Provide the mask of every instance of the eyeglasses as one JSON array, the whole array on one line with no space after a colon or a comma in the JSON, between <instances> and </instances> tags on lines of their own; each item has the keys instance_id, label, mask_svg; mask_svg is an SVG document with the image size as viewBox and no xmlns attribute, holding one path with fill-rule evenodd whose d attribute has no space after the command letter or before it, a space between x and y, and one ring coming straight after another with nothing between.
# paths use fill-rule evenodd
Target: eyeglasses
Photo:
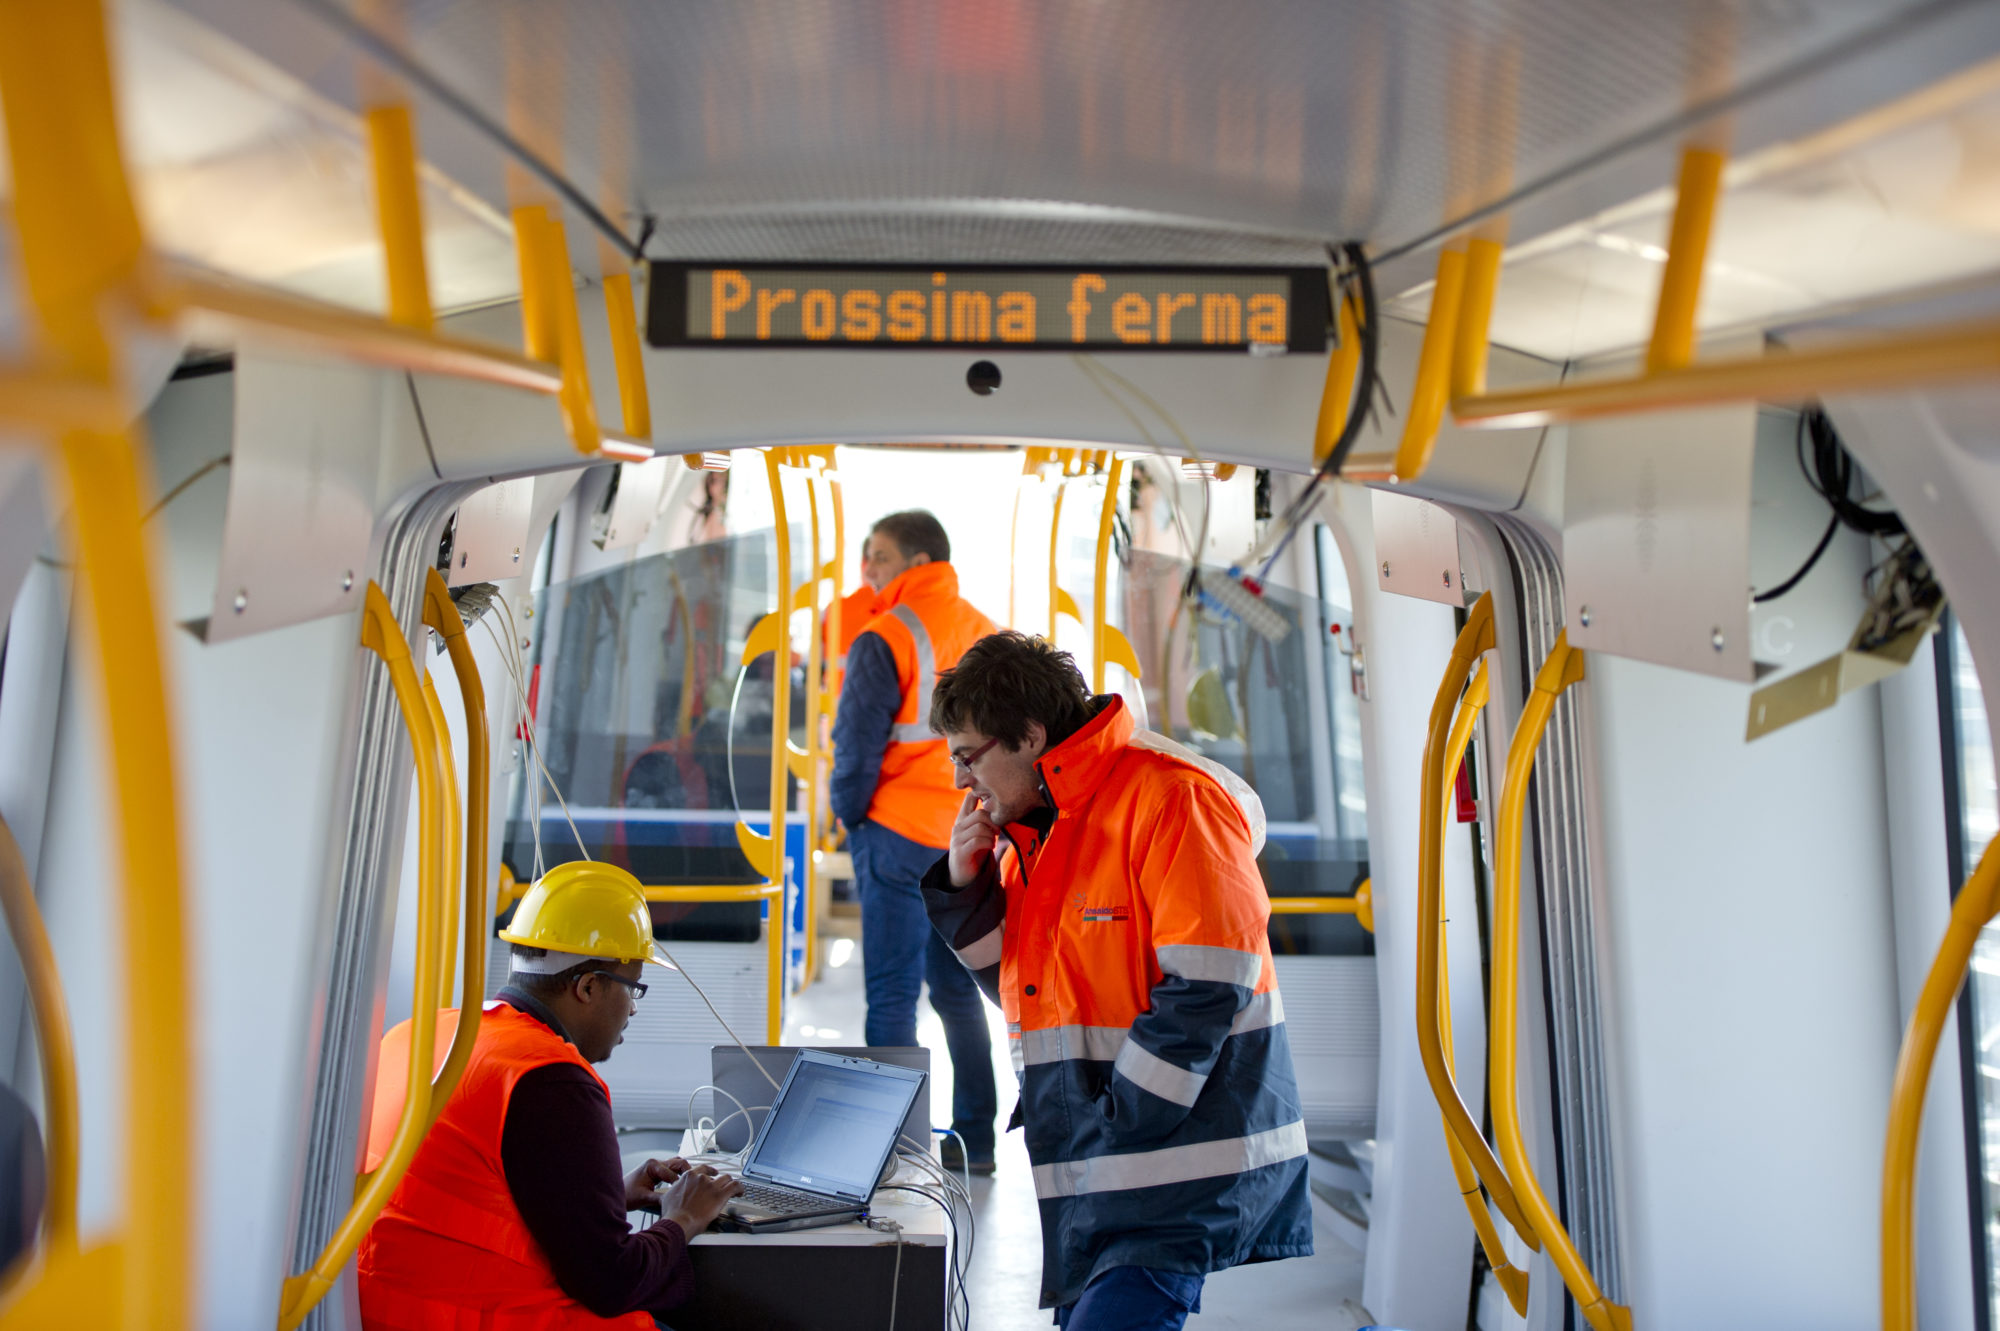
<instances>
[{"instance_id":1,"label":"eyeglasses","mask_svg":"<svg viewBox=\"0 0 2000 1331\"><path fill-rule=\"evenodd\" d=\"M989 740L970 753L963 756L953 753L949 754L950 761L961 771L970 774L973 764L999 742L998 737Z\"/></svg>"},{"instance_id":2,"label":"eyeglasses","mask_svg":"<svg viewBox=\"0 0 2000 1331\"><path fill-rule=\"evenodd\" d=\"M616 982L630 989L635 1003L646 995L649 986L644 983L626 978L609 971L597 970L584 973L588 975L600 976Z\"/></svg>"}]
</instances>

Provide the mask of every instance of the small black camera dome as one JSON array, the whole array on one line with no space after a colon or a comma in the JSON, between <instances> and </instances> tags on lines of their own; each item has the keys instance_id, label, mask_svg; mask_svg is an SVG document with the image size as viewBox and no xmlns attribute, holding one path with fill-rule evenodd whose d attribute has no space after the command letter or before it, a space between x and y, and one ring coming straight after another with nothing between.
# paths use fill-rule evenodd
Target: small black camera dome
<instances>
[{"instance_id":1,"label":"small black camera dome","mask_svg":"<svg viewBox=\"0 0 2000 1331\"><path fill-rule=\"evenodd\" d=\"M972 364L967 371L966 379L967 385L972 392L981 396L992 395L1002 384L1002 375L999 367L990 361L980 360Z\"/></svg>"}]
</instances>

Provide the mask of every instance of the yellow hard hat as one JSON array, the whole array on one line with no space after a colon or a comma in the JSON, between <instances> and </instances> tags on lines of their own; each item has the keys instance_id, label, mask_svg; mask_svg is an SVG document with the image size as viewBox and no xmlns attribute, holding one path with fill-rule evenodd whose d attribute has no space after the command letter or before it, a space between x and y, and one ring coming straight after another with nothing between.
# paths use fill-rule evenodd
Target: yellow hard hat
<instances>
[{"instance_id":1,"label":"yellow hard hat","mask_svg":"<svg viewBox=\"0 0 2000 1331\"><path fill-rule=\"evenodd\" d=\"M674 969L654 944L650 911L639 880L621 867L600 862L576 861L551 867L524 895L509 925L498 934L503 941L583 958L603 958L621 961L640 960Z\"/></svg>"}]
</instances>

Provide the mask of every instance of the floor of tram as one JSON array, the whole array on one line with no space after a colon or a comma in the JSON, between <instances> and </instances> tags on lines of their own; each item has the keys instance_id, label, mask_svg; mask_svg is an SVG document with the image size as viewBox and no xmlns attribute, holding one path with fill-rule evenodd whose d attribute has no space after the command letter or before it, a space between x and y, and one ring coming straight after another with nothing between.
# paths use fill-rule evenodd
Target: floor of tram
<instances>
[{"instance_id":1,"label":"floor of tram","mask_svg":"<svg viewBox=\"0 0 2000 1331\"><path fill-rule=\"evenodd\" d=\"M1234 1269L1210 1276L1203 1292L1203 1313L1188 1319L1190 1331L1273 1331L1304 1326L1342 1331L1361 1324L1358 1317L1340 1321L1343 1300L1352 1300L1358 1312L1365 1258L1328 1227L1326 1203L1314 1199L1315 1256ZM977 1331L1038 1331L1051 1325L1051 1315L1037 1308L1041 1252L1039 1224L1029 1164L1020 1132L1001 1134L994 1177L971 1179L978 1233L967 1281ZM786 1043L862 1044L866 1005L858 945L840 949L835 938L827 955L842 957L842 966L822 965L815 983L791 1001ZM925 1000L919 1007L919 1042L938 1052L932 1068L934 1118L948 1123L952 1076L941 1023ZM1004 1022L996 1010L988 1008L1004 1117L1012 1110L1013 1073L1008 1065Z\"/></svg>"}]
</instances>

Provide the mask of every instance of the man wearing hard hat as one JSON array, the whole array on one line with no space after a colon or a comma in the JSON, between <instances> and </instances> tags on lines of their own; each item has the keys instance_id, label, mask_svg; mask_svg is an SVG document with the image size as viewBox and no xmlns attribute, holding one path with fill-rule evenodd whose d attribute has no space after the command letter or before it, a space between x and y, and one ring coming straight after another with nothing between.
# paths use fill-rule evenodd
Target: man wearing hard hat
<instances>
[{"instance_id":1,"label":"man wearing hard hat","mask_svg":"<svg viewBox=\"0 0 2000 1331\"><path fill-rule=\"evenodd\" d=\"M680 1159L653 1160L623 1176L608 1089L591 1066L609 1059L647 986L639 979L644 963L672 967L654 945L649 909L638 881L617 866L578 861L554 867L530 889L500 938L513 945L509 982L484 1009L465 1072L361 1248L357 1267L363 1324L370 1329L623 1327L654 1331L656 1314L685 1301L693 1287L687 1246L742 1189L736 1179ZM386 1152L405 1099L409 1022L384 1036L370 1137L370 1170ZM439 1015L436 1050L442 1063L459 1014L449 1010ZM663 1217L646 1230L631 1232L626 1212L657 1209Z\"/></svg>"}]
</instances>

